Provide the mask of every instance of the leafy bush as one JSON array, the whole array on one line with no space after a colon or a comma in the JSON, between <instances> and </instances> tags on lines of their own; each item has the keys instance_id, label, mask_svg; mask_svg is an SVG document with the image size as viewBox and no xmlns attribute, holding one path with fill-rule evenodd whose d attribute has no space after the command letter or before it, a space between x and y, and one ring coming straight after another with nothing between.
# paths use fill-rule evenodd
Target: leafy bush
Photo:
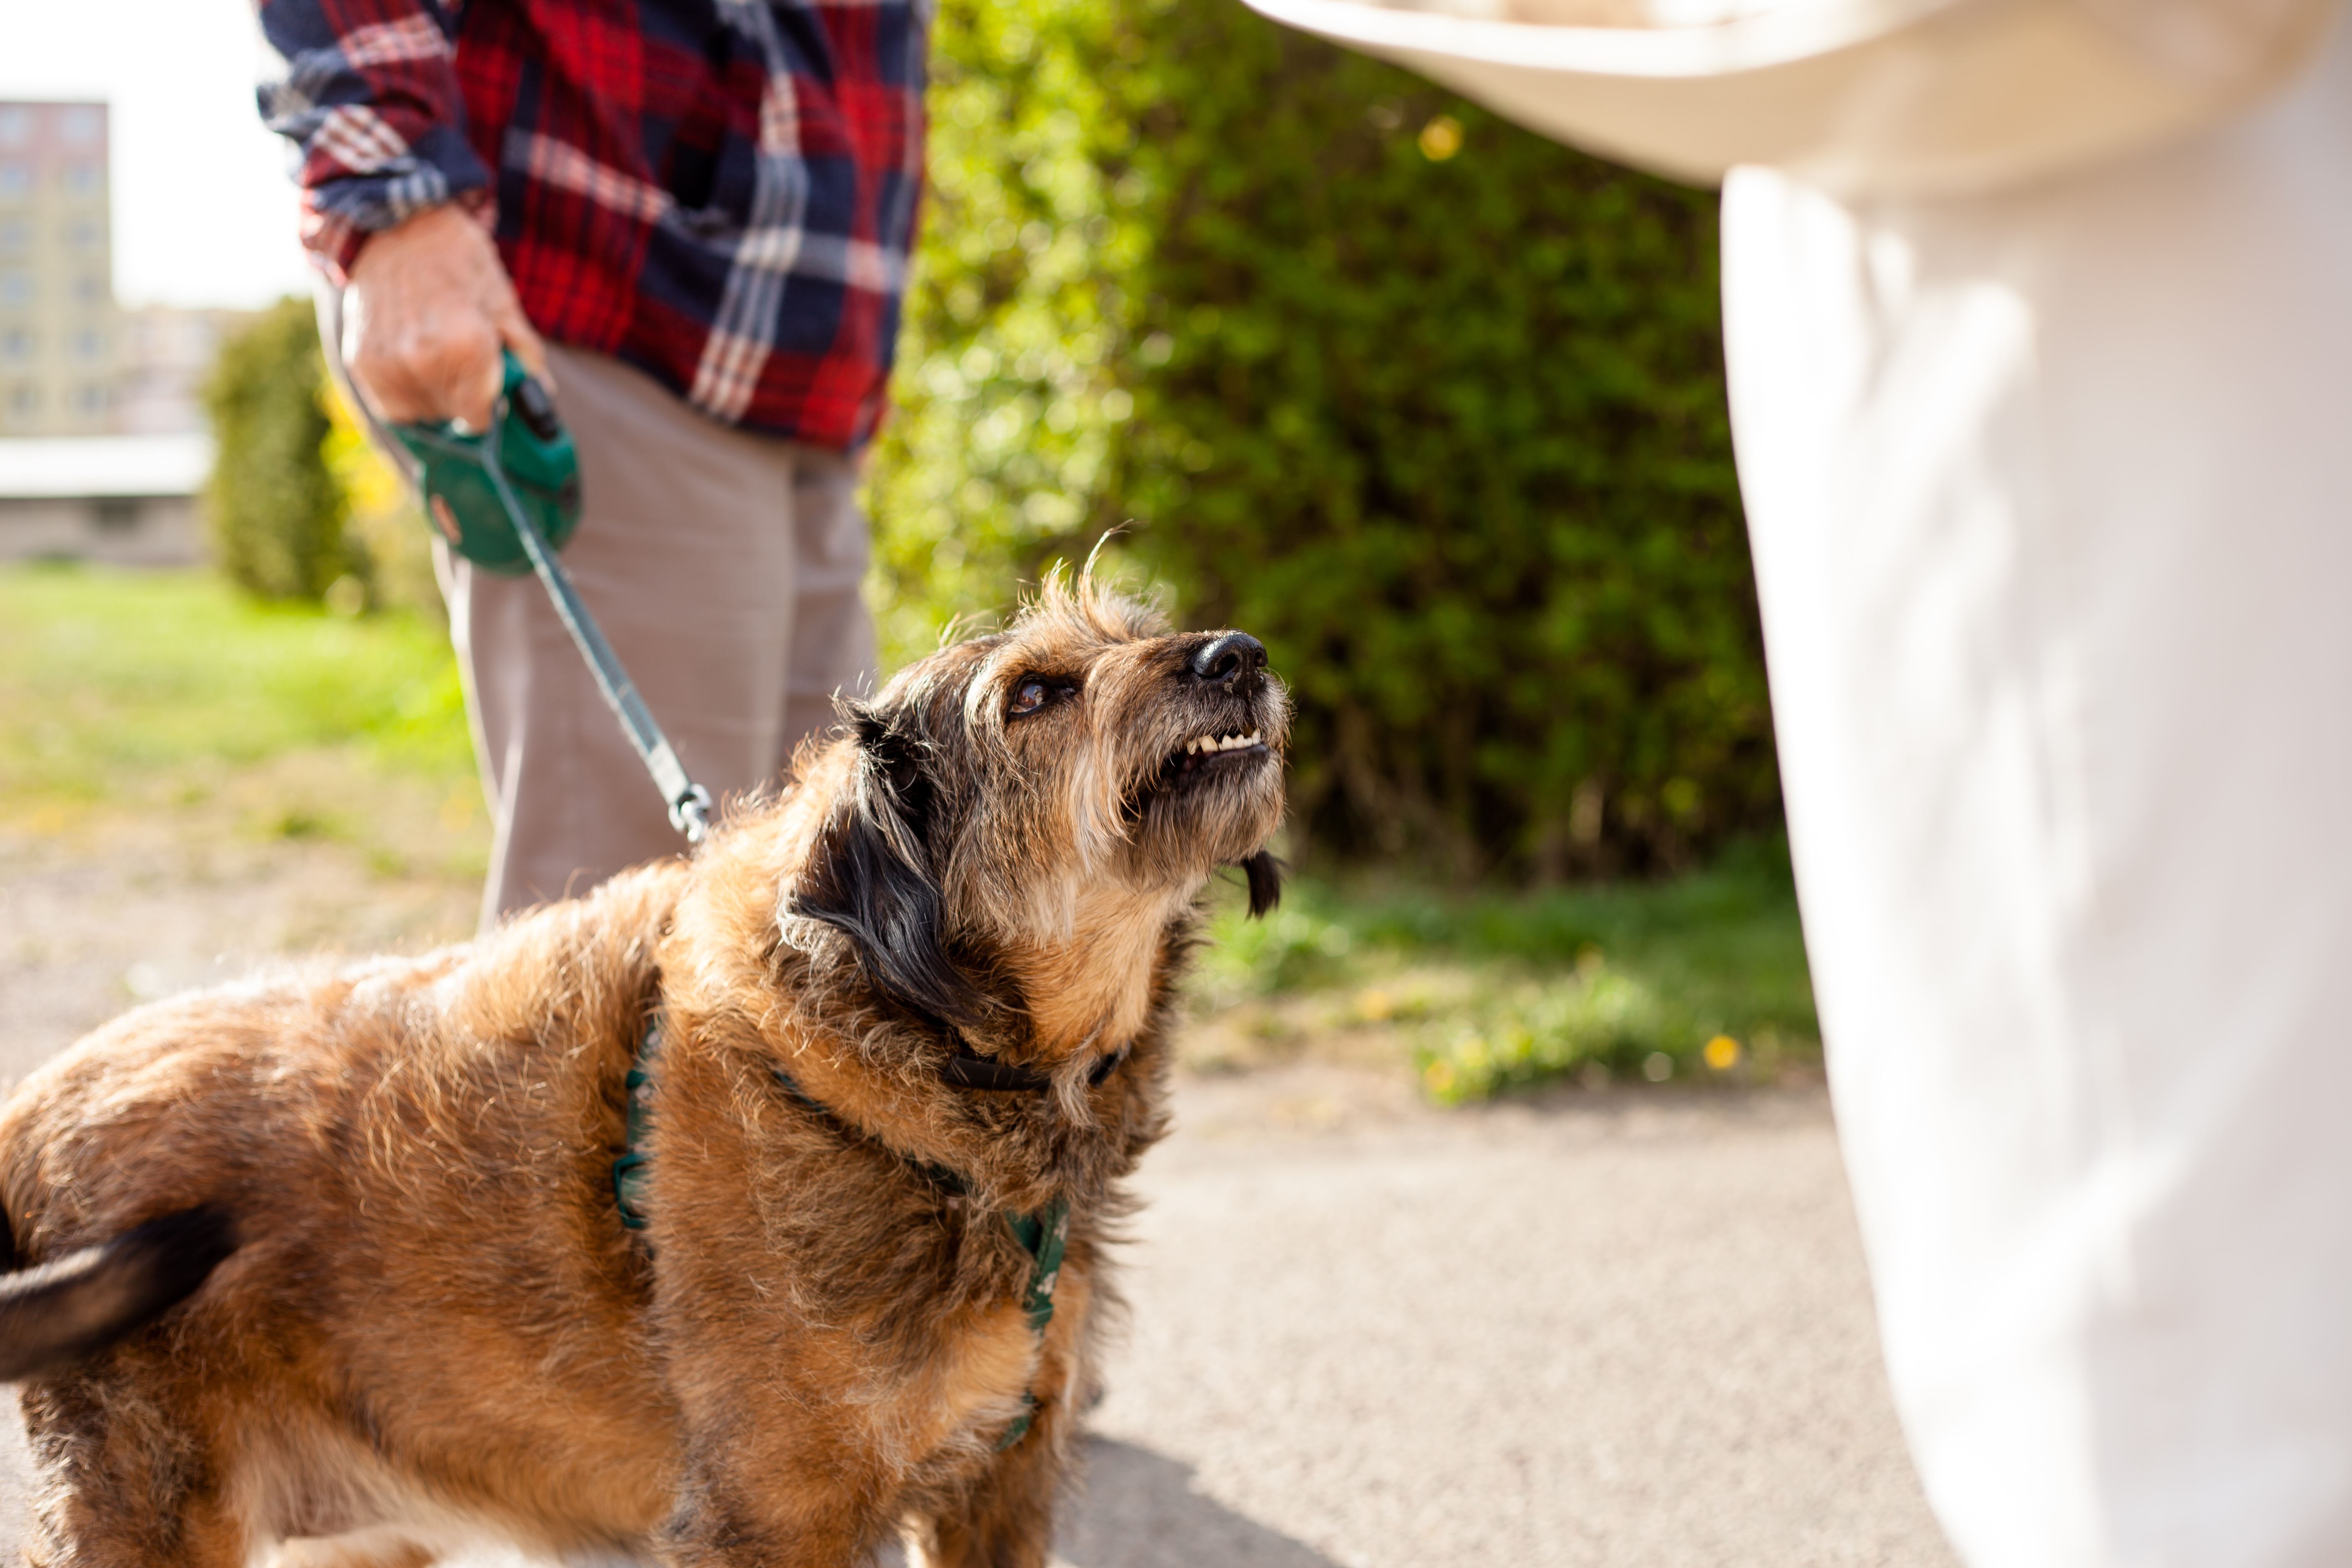
<instances>
[{"instance_id":1,"label":"leafy bush","mask_svg":"<svg viewBox=\"0 0 2352 1568\"><path fill-rule=\"evenodd\" d=\"M331 425L322 453L328 470L345 499L345 536L365 563L366 598L371 607L411 610L433 624L446 625L446 612L436 578L431 544L434 533L406 483L370 439L357 416L331 380L322 390L321 402Z\"/></svg>"},{"instance_id":2,"label":"leafy bush","mask_svg":"<svg viewBox=\"0 0 2352 1568\"><path fill-rule=\"evenodd\" d=\"M363 600L368 558L344 537L346 500L324 456L331 424L321 399L325 376L312 310L308 302L289 297L225 342L204 393L217 452L204 497L218 563L240 586L265 599L319 602L340 578L352 577Z\"/></svg>"},{"instance_id":3,"label":"leafy bush","mask_svg":"<svg viewBox=\"0 0 2352 1568\"><path fill-rule=\"evenodd\" d=\"M1402 73L1276 28L1225 0L942 0L932 101L931 208L872 495L890 646L919 651L954 614L1002 605L1013 582L1125 526L1112 557L1168 584L1188 623L1244 625L1265 639L1299 702L1293 819L1317 851L1419 855L1458 871L1596 872L1670 868L1778 814L1766 699L1720 383L1712 199L1565 152Z\"/></svg>"}]
</instances>

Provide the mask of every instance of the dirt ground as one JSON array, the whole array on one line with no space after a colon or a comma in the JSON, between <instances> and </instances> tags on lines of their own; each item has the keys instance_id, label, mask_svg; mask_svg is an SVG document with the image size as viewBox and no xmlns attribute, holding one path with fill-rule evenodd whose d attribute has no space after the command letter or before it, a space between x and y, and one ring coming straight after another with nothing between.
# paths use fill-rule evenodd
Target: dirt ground
<instances>
[{"instance_id":1,"label":"dirt ground","mask_svg":"<svg viewBox=\"0 0 2352 1568\"><path fill-rule=\"evenodd\" d=\"M477 889L449 875L387 876L362 850L341 843L242 834L223 824L207 832L189 833L184 823L117 819L57 837L0 828L0 1071L9 1083L85 1031L136 1003L324 952L418 951L469 934L475 921Z\"/></svg>"},{"instance_id":2,"label":"dirt ground","mask_svg":"<svg viewBox=\"0 0 2352 1568\"><path fill-rule=\"evenodd\" d=\"M1059 1551L1065 1568L1479 1568L1492 1565L1868 1564L1945 1568L1953 1562L1921 1497L1886 1399L1867 1288L1826 1105L1817 1090L1686 1092L1629 1089L1444 1113L1421 1105L1402 1071L1307 1062L1274 1069L1186 1075L1179 1086L1177 1134L1149 1161L1127 1284L1133 1311L1092 1427L1090 1483L1066 1513ZM331 839L116 824L58 835L0 829L0 1077L9 1080L131 1003L324 951L420 950L470 930L476 889L459 875ZM24 1458L12 1419L0 1419L0 1547L21 1520Z\"/></svg>"}]
</instances>

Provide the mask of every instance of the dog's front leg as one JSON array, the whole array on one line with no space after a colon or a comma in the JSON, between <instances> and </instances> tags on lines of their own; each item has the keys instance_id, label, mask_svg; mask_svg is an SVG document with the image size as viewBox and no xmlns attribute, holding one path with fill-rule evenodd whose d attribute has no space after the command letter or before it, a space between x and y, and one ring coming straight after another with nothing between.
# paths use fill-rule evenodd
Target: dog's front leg
<instances>
[{"instance_id":1,"label":"dog's front leg","mask_svg":"<svg viewBox=\"0 0 2352 1568\"><path fill-rule=\"evenodd\" d=\"M1022 1439L994 1458L989 1467L956 1500L908 1537L911 1568L1046 1568L1052 1544L1055 1502L1068 1465L1061 1403L1040 1405Z\"/></svg>"},{"instance_id":2,"label":"dog's front leg","mask_svg":"<svg viewBox=\"0 0 2352 1568\"><path fill-rule=\"evenodd\" d=\"M909 1557L920 1568L1045 1568L1051 1555L1055 1506L1071 1470L1071 1446L1076 1435L1080 1390L1089 1383L1087 1324L1094 1294L1090 1252L1076 1249L1062 1269L1057 1305L1030 1389L1036 1402L1023 1435L992 1456L986 1467L908 1539Z\"/></svg>"},{"instance_id":3,"label":"dog's front leg","mask_svg":"<svg viewBox=\"0 0 2352 1568\"><path fill-rule=\"evenodd\" d=\"M656 1543L666 1568L861 1568L886 1531L881 1520L863 1501L871 1489L845 1484L840 1467L819 1455L801 1453L772 1468L742 1463L742 1447L726 1462L704 1466L689 1460L670 1517L656 1533Z\"/></svg>"}]
</instances>

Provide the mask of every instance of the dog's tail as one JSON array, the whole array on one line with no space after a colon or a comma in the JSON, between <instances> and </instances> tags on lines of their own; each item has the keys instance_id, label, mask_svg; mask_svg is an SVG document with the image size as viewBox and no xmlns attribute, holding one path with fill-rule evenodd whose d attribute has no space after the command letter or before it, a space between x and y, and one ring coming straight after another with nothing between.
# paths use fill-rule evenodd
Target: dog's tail
<instances>
[{"instance_id":1,"label":"dog's tail","mask_svg":"<svg viewBox=\"0 0 2352 1568\"><path fill-rule=\"evenodd\" d=\"M161 1216L97 1246L0 1279L0 1383L13 1382L62 1368L144 1327L200 1288L216 1266L237 1247L236 1231L228 1213L215 1206L200 1206ZM0 1242L14 1260L15 1243L0 1214Z\"/></svg>"}]
</instances>

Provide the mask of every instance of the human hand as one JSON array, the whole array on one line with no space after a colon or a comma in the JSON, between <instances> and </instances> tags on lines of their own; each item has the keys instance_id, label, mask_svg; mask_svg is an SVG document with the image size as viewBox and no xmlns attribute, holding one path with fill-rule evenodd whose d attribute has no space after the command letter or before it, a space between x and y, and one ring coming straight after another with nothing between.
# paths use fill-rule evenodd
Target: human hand
<instances>
[{"instance_id":1,"label":"human hand","mask_svg":"<svg viewBox=\"0 0 2352 1568\"><path fill-rule=\"evenodd\" d=\"M352 270L343 305L343 357L351 378L377 417L392 425L454 419L476 430L487 429L501 383L501 347L511 347L533 376L552 387L542 342L525 317L490 237L481 225L454 205L433 207L368 240Z\"/></svg>"}]
</instances>

